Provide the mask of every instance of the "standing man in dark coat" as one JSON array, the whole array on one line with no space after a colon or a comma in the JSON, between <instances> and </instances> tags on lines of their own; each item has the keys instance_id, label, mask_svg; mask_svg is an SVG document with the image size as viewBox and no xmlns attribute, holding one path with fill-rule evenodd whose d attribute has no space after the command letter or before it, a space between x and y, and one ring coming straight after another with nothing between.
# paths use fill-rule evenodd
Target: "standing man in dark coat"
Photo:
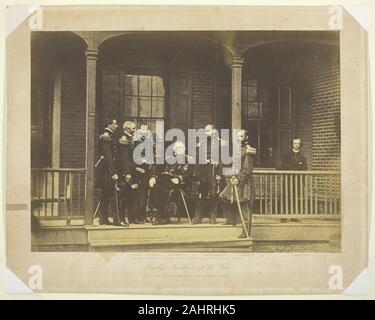
<instances>
[{"instance_id":1,"label":"standing man in dark coat","mask_svg":"<svg viewBox=\"0 0 375 320\"><path fill-rule=\"evenodd\" d=\"M228 224L236 225L238 221L239 211L237 201L239 201L244 220L245 226L249 235L251 234L252 208L255 197L255 188L253 178L253 161L252 157L256 154L256 149L251 147L248 141L247 131L243 129L237 132L237 138L241 144L240 156L241 166L238 174L228 177L228 183L224 190L221 192L220 197L222 201L223 209L226 216ZM243 226L241 235L238 237L243 238L248 237ZM234 189L237 188L238 194L238 200Z\"/></svg>"},{"instance_id":2,"label":"standing man in dark coat","mask_svg":"<svg viewBox=\"0 0 375 320\"><path fill-rule=\"evenodd\" d=\"M135 170L135 165L133 159L133 136L136 130L136 124L132 121L125 121L123 128L123 133L118 142L119 164L120 186L120 210L119 225L127 225L125 217L125 212L127 209L129 223L135 223L136 221L135 213L134 190L138 189L139 185L134 176Z\"/></svg>"},{"instance_id":3,"label":"standing man in dark coat","mask_svg":"<svg viewBox=\"0 0 375 320\"><path fill-rule=\"evenodd\" d=\"M202 223L204 213L207 213L211 224L215 224L219 205L219 195L225 185L225 180L222 174L222 167L218 160L213 159L211 152L211 148L216 148L220 151L220 139L211 136L215 133L213 125L209 124L205 126L205 132L207 140L202 141L197 145L198 153L200 149L205 147L202 143L206 143L206 164L197 164L196 167L195 174L199 184L198 187L198 195L197 204L195 210L195 216L193 220L194 225Z\"/></svg>"},{"instance_id":4,"label":"standing man in dark coat","mask_svg":"<svg viewBox=\"0 0 375 320\"><path fill-rule=\"evenodd\" d=\"M303 171L307 170L307 163L306 159L301 150L302 143L300 138L294 138L292 144L292 149L287 152L283 158L282 167L283 170L299 171ZM301 186L299 179L295 185L292 180L288 180L286 186L289 191L288 207L291 208L292 201L295 204L296 190L298 194ZM293 218L289 220L293 222L297 222L300 220ZM289 219L282 218L280 222L285 222ZM297 201L296 206L300 206L301 205L300 201ZM299 196L301 197L304 195L300 194Z\"/></svg>"},{"instance_id":5,"label":"standing man in dark coat","mask_svg":"<svg viewBox=\"0 0 375 320\"><path fill-rule=\"evenodd\" d=\"M136 212L136 221L142 224L145 222L149 222L146 218L146 210L149 194L149 181L150 175L152 171L153 165L148 160L152 159L145 159L145 151L144 149L140 155L139 153L139 158L135 155L133 155L133 160L136 160L133 176L134 180L139 184L139 188L133 190L134 195L134 204L135 202L134 212ZM147 123L141 123L139 129L136 133L134 139L134 149L142 143L146 143L148 147L153 147L152 140L152 134Z\"/></svg>"},{"instance_id":6,"label":"standing man in dark coat","mask_svg":"<svg viewBox=\"0 0 375 320\"><path fill-rule=\"evenodd\" d=\"M100 211L101 217L99 223L107 225L110 224L108 218L108 208L110 199L114 196L115 185L119 179L116 166L117 150L117 143L114 134L118 127L116 119L106 119L104 123L104 132L100 136L100 141L99 146L101 153L101 157L99 161L96 165L97 175L97 186L103 190L100 199Z\"/></svg>"},{"instance_id":7,"label":"standing man in dark coat","mask_svg":"<svg viewBox=\"0 0 375 320\"><path fill-rule=\"evenodd\" d=\"M287 170L298 171L303 170L307 170L307 162L305 157L301 151L301 143L302 145L301 139L298 138L294 139L293 138L292 149L288 151L283 158L282 169Z\"/></svg>"}]
</instances>

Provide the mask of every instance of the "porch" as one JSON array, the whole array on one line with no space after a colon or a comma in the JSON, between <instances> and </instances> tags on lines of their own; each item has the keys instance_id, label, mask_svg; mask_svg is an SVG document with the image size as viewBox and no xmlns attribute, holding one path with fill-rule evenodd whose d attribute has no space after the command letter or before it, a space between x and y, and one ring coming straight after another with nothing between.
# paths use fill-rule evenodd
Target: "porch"
<instances>
[{"instance_id":1,"label":"porch","mask_svg":"<svg viewBox=\"0 0 375 320\"><path fill-rule=\"evenodd\" d=\"M40 250L49 247L81 248L85 250L134 251L181 251L242 252L251 251L254 245L276 241L296 243L338 243L340 239L341 222L340 207L340 173L332 171L297 171L255 170L256 197L253 216L252 239L238 239L241 229L240 221L236 227L222 225L225 217L219 216L217 224L211 226L206 219L199 225L190 225L187 218L178 223L172 215L172 224L164 226L154 226L150 224L132 225L128 228L109 226L99 226L96 219L93 225L86 223L86 216L95 212L87 212L85 206L84 189L85 169L32 169L32 201L40 204L33 209L33 214L39 223L33 235L33 248ZM96 203L90 207L96 207ZM291 218L298 219L290 221Z\"/></svg>"},{"instance_id":2,"label":"porch","mask_svg":"<svg viewBox=\"0 0 375 320\"><path fill-rule=\"evenodd\" d=\"M340 227L340 90L339 41L338 32L234 32L91 32L34 32L32 39L32 160L31 180L32 202L40 204L33 209L33 215L40 226L38 234L52 234L68 243L70 235L83 235L84 243L89 244L90 235L99 232L103 240L120 232L125 238L135 232L142 238L145 232L151 236L158 229L154 226L132 227L120 231L96 227L93 217L98 201L94 181L94 164L100 156L98 144L102 121L108 117L116 117L121 124L125 119L149 123L152 131L156 120L163 120L165 129L178 128L182 130L203 128L208 122L214 124L217 129L245 128L249 131L250 144L257 149L254 175L256 187L256 198L254 206L254 242L262 239L291 240L336 238ZM283 154L289 150L293 136L303 140L302 150L307 160L309 171L281 171ZM220 236L224 229L214 226L204 225L205 231L213 237ZM182 228L193 235L193 226L174 225L178 231ZM174 235L174 228L169 228L164 236L180 241ZM228 234L238 234L238 229L228 230ZM299 220L282 222L291 218ZM218 241L205 239L206 243ZM235 241L230 235L228 241Z\"/></svg>"}]
</instances>

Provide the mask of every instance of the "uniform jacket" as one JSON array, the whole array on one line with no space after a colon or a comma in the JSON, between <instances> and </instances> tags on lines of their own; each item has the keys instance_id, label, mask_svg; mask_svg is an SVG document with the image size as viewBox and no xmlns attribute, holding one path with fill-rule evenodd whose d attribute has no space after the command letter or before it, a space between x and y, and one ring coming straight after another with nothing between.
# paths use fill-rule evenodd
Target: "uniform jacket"
<instances>
[{"instance_id":1,"label":"uniform jacket","mask_svg":"<svg viewBox=\"0 0 375 320\"><path fill-rule=\"evenodd\" d=\"M241 146L241 167L240 171L236 176L239 181L237 187L239 199L240 202L247 201L253 201L255 197L255 188L253 178L253 156L246 151L248 144L246 143ZM223 191L220 194L220 198L225 201L229 201L233 203L236 201L236 197L234 187L230 181L231 177L227 177L227 184Z\"/></svg>"},{"instance_id":2,"label":"uniform jacket","mask_svg":"<svg viewBox=\"0 0 375 320\"><path fill-rule=\"evenodd\" d=\"M198 198L203 199L208 199L215 195L219 195L225 186L225 178L222 174L222 165L214 161L211 157L211 146L210 137L207 140L207 155L206 164L196 164L194 172L194 179L198 184L197 188L198 194L197 193ZM197 156L199 160L199 151L202 146L203 141L197 145ZM217 180L216 177L220 177L220 180Z\"/></svg>"},{"instance_id":3,"label":"uniform jacket","mask_svg":"<svg viewBox=\"0 0 375 320\"><path fill-rule=\"evenodd\" d=\"M307 162L305 157L301 151L300 151L296 153L291 150L284 156L284 158L282 164L282 169L287 170L307 170Z\"/></svg>"},{"instance_id":4,"label":"uniform jacket","mask_svg":"<svg viewBox=\"0 0 375 320\"><path fill-rule=\"evenodd\" d=\"M121 185L125 183L129 185L135 181L133 176L135 171L135 165L133 159L133 137L124 133L120 138L118 142L118 168ZM127 176L131 177L130 181L125 180Z\"/></svg>"},{"instance_id":5,"label":"uniform jacket","mask_svg":"<svg viewBox=\"0 0 375 320\"><path fill-rule=\"evenodd\" d=\"M114 138L112 133L106 130L103 134L100 135L99 150L100 148L102 159L96 169L96 186L100 188L108 188L114 185L113 183L112 176L117 173L117 146L116 139Z\"/></svg>"}]
</instances>

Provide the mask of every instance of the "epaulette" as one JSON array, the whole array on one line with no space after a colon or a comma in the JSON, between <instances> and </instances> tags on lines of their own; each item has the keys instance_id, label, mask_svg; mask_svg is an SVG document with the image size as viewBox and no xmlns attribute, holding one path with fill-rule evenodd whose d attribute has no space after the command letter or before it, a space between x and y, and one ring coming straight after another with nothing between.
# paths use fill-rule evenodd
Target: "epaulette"
<instances>
[{"instance_id":1,"label":"epaulette","mask_svg":"<svg viewBox=\"0 0 375 320\"><path fill-rule=\"evenodd\" d=\"M111 141L112 139L111 135L107 132L104 132L104 133L100 135L100 139L104 141Z\"/></svg>"}]
</instances>

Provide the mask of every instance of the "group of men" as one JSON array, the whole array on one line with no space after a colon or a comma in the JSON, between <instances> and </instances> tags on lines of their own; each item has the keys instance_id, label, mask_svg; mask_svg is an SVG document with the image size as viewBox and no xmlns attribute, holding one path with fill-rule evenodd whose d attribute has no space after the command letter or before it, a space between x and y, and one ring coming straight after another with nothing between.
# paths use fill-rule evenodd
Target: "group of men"
<instances>
[{"instance_id":1,"label":"group of men","mask_svg":"<svg viewBox=\"0 0 375 320\"><path fill-rule=\"evenodd\" d=\"M207 139L197 144L197 149L204 147L201 143L207 143L205 164L190 164L184 143L176 140L173 144L173 162L166 158L163 164L150 164L146 162L138 161L134 155L135 148L149 136L150 132L148 124L143 123L138 127L133 121L125 121L121 130L115 119L110 119L105 122L104 131L100 136L100 143L101 157L95 165L97 172L97 186L102 189L99 205L100 213L100 224L110 224L108 217L108 210L111 199L115 198L116 213L113 219L113 225L126 227L130 224L141 224L150 222L156 225L172 223L169 214L169 203L175 203L177 220L186 217L194 224L198 224L202 222L204 214L208 215L210 223L215 224L219 206L221 206L226 220L225 224L234 225L241 223L243 227L240 237L245 238L250 236L252 207L255 194L255 189L252 175L253 167L253 156L257 151L249 145L246 130L239 130L237 136L240 146L240 170L231 176L223 176L223 164L212 160L211 153L211 143L221 143L220 139L211 139L215 128L210 124L205 127L205 132ZM191 206L191 190L194 179L198 185L195 206ZM147 218L146 208L150 206L156 208L156 217L151 221Z\"/></svg>"}]
</instances>

